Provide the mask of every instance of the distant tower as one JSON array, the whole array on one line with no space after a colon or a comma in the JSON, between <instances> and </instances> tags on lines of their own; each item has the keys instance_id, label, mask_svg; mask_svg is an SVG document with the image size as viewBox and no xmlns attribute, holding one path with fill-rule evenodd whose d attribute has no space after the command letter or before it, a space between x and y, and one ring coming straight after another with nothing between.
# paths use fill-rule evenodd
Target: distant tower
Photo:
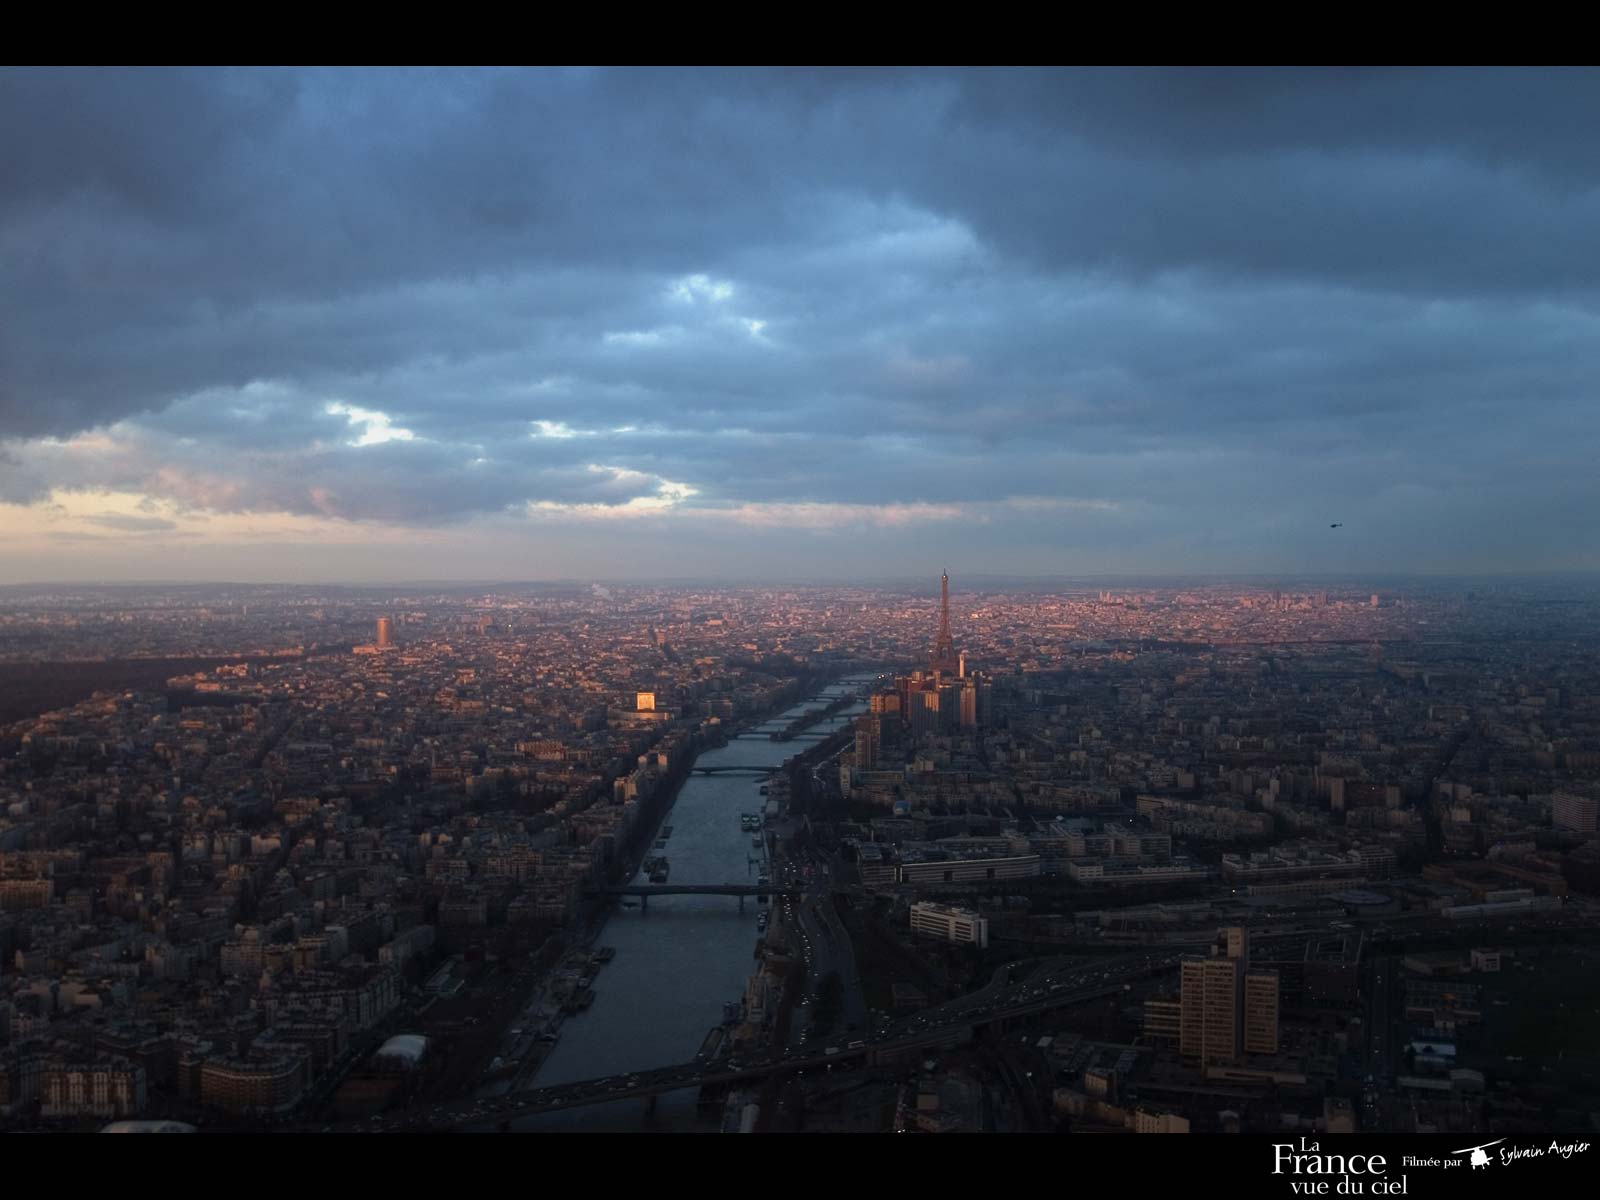
<instances>
[{"instance_id":1,"label":"distant tower","mask_svg":"<svg viewBox=\"0 0 1600 1200\"><path fill-rule=\"evenodd\" d=\"M955 674L960 666L954 646L950 628L949 611L948 573L944 572L941 578L941 611L939 628L930 663L930 670L935 673Z\"/></svg>"},{"instance_id":2,"label":"distant tower","mask_svg":"<svg viewBox=\"0 0 1600 1200\"><path fill-rule=\"evenodd\" d=\"M393 646L392 625L390 617L378 617L376 625L376 646L380 649L387 649Z\"/></svg>"}]
</instances>

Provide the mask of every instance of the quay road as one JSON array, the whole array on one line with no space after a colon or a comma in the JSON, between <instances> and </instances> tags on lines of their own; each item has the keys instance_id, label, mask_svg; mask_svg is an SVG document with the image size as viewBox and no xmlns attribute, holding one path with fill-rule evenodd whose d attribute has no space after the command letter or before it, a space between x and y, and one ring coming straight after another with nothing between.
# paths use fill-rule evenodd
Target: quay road
<instances>
[{"instance_id":1,"label":"quay road","mask_svg":"<svg viewBox=\"0 0 1600 1200\"><path fill-rule=\"evenodd\" d=\"M807 854L799 862L780 862L776 868L780 879L801 883L798 907L785 895L780 919L798 941L798 949L807 973L807 991L795 1011L790 1042L800 1046L828 1033L814 1024L821 980L836 973L841 984L839 1021L844 1025L845 1037L870 1026L851 939L833 909L833 889L826 880L829 867Z\"/></svg>"},{"instance_id":2,"label":"quay road","mask_svg":"<svg viewBox=\"0 0 1600 1200\"><path fill-rule=\"evenodd\" d=\"M839 1045L819 1051L794 1049L744 1061L693 1062L633 1073L572 1082L471 1101L421 1108L343 1127L378 1132L445 1130L485 1126L551 1111L636 1097L645 1098L702 1086L755 1082L777 1074L801 1073L851 1063L877 1063L905 1053L962 1043L974 1030L1031 1018L1053 1009L1122 993L1134 979L1171 970L1180 957L1176 954L1134 954L1089 963L1048 960L1033 964L1012 964L1024 977L1016 983L998 973L984 989Z\"/></svg>"}]
</instances>

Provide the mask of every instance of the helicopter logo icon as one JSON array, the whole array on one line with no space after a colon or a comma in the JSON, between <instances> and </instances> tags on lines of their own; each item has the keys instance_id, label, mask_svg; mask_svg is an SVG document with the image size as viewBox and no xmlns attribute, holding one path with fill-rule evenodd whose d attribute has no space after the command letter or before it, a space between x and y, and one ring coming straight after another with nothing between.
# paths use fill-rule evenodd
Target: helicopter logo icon
<instances>
[{"instance_id":1,"label":"helicopter logo icon","mask_svg":"<svg viewBox=\"0 0 1600 1200\"><path fill-rule=\"evenodd\" d=\"M1459 1154L1471 1154L1470 1164L1473 1169L1490 1165L1492 1159L1486 1154L1486 1149L1506 1140L1502 1138L1479 1146L1461 1149L1453 1152Z\"/></svg>"}]
</instances>

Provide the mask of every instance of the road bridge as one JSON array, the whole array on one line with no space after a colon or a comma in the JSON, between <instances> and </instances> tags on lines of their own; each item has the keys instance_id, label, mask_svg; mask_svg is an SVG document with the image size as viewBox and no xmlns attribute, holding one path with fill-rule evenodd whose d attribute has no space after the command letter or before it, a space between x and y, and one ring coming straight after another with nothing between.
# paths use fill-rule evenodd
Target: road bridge
<instances>
[{"instance_id":1,"label":"road bridge","mask_svg":"<svg viewBox=\"0 0 1600 1200\"><path fill-rule=\"evenodd\" d=\"M915 1052L967 1040L977 1031L1035 1017L1048 1010L1122 993L1127 982L1142 975L1172 970L1178 955L1151 956L1139 955L1108 971L1104 961L1092 968L1031 969L1021 982L996 987L1004 977L998 971L988 987L863 1038L821 1052L802 1050L756 1060L703 1060L639 1072L518 1091L488 1099L433 1106L393 1115L372 1127L387 1130L441 1130L490 1125L559 1110L637 1097L647 1099L684 1089L758 1082L771 1077L852 1063L889 1063Z\"/></svg>"},{"instance_id":2,"label":"road bridge","mask_svg":"<svg viewBox=\"0 0 1600 1200\"><path fill-rule=\"evenodd\" d=\"M743 898L751 896L772 896L797 899L805 894L805 889L797 885L783 885L740 883L724 884L638 884L597 887L584 890L587 896L637 897L641 899L641 907L647 911L650 897L678 895L716 895L740 897L740 910L743 911Z\"/></svg>"}]
</instances>

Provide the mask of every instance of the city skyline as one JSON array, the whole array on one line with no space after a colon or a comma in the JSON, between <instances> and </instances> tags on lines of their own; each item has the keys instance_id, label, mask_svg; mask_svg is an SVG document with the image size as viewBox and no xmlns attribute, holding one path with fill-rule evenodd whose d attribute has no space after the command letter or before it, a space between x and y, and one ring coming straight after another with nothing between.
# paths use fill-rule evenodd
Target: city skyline
<instances>
[{"instance_id":1,"label":"city skyline","mask_svg":"<svg viewBox=\"0 0 1600 1200\"><path fill-rule=\"evenodd\" d=\"M0 72L0 147L13 167L0 182L0 582L180 580L395 582L400 580L917 577L928 560L962 562L967 575L1496 574L1600 569L1587 515L1596 509L1600 426L1587 390L1596 370L1596 159L1583 117L1600 97L1593 72L1500 70L80 71Z\"/></svg>"},{"instance_id":2,"label":"city skyline","mask_svg":"<svg viewBox=\"0 0 1600 1200\"><path fill-rule=\"evenodd\" d=\"M1600 664L1594 588L1155 586L971 591L960 563L909 588L584 587L426 589L206 586L5 589L0 610L0 1129L139 1131L1015 1131L1256 1134L1448 1131L1463 1146L1491 1133L1540 1138L1588 1129L1594 1109L1592 1010L1600 867Z\"/></svg>"},{"instance_id":3,"label":"city skyline","mask_svg":"<svg viewBox=\"0 0 1600 1200\"><path fill-rule=\"evenodd\" d=\"M1284 1195L1420 1196L1465 1182L1572 1185L1600 1127L1600 414L1600 71L1512 68L0 68L0 1133L879 1133L1230 1134L1225 1141L1145 1143L1145 1164ZM1121 1167L1128 1143L1092 1135L1074 1153Z\"/></svg>"}]
</instances>

